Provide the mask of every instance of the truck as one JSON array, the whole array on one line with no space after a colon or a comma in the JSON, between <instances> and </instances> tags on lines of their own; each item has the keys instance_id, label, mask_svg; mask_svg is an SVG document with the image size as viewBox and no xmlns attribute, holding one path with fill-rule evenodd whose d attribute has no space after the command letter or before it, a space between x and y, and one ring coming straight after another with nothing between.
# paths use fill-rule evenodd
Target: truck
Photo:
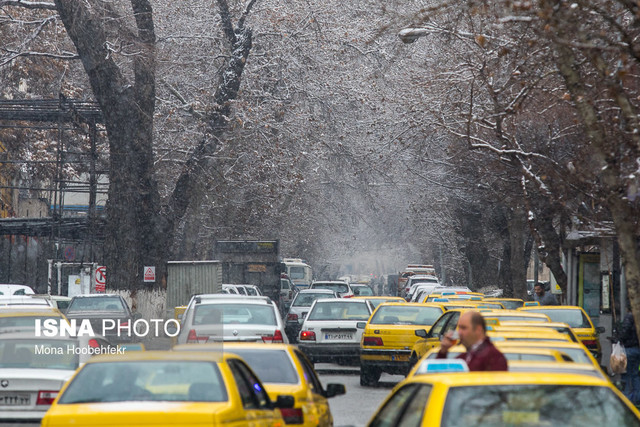
<instances>
[{"instance_id":1,"label":"truck","mask_svg":"<svg viewBox=\"0 0 640 427\"><path fill-rule=\"evenodd\" d=\"M284 258L283 263L286 268L286 273L289 278L296 287L299 290L308 288L311 284L312 280L312 268L304 260L297 258Z\"/></svg>"},{"instance_id":2,"label":"truck","mask_svg":"<svg viewBox=\"0 0 640 427\"><path fill-rule=\"evenodd\" d=\"M263 294L269 297L281 307L281 311L283 310L281 298L281 277L286 271L285 265L279 261L279 240L216 240L214 244L214 258L221 263L223 283L236 284L249 284L258 286Z\"/></svg>"}]
</instances>

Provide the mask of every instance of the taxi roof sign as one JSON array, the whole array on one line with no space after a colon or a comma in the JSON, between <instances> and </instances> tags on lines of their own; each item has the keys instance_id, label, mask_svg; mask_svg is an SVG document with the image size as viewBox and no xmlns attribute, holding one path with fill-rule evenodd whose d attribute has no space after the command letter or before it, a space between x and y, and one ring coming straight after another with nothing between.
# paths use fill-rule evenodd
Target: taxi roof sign
<instances>
[{"instance_id":1,"label":"taxi roof sign","mask_svg":"<svg viewBox=\"0 0 640 427\"><path fill-rule=\"evenodd\" d=\"M441 293L442 296L451 295L456 295L456 292L452 291L446 291Z\"/></svg>"},{"instance_id":2,"label":"taxi roof sign","mask_svg":"<svg viewBox=\"0 0 640 427\"><path fill-rule=\"evenodd\" d=\"M467 364L463 359L425 359L418 368L415 373L417 375L444 373L469 372L469 368Z\"/></svg>"},{"instance_id":3,"label":"taxi roof sign","mask_svg":"<svg viewBox=\"0 0 640 427\"><path fill-rule=\"evenodd\" d=\"M537 301L528 301L523 303L525 307L530 306L540 306L540 303Z\"/></svg>"},{"instance_id":4,"label":"taxi roof sign","mask_svg":"<svg viewBox=\"0 0 640 427\"><path fill-rule=\"evenodd\" d=\"M435 298L434 297L433 302L449 302L449 299L445 298Z\"/></svg>"}]
</instances>

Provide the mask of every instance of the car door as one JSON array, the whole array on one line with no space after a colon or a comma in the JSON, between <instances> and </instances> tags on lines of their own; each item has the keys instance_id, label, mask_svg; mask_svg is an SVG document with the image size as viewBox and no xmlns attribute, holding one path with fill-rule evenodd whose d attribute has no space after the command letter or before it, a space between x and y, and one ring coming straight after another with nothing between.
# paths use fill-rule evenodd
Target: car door
<instances>
[{"instance_id":1,"label":"car door","mask_svg":"<svg viewBox=\"0 0 640 427\"><path fill-rule=\"evenodd\" d=\"M309 390L307 406L309 414L316 418L318 426L326 426L328 427L333 425L333 419L331 414L328 400L325 396L324 389L316 373L308 359L300 352L296 350L295 354L303 370L306 383Z\"/></svg>"},{"instance_id":2,"label":"car door","mask_svg":"<svg viewBox=\"0 0 640 427\"><path fill-rule=\"evenodd\" d=\"M245 363L238 360L229 360L228 364L236 382L241 399L244 412L244 420L239 425L251 427L263 427L272 426L276 418L266 391L261 383L256 376Z\"/></svg>"},{"instance_id":3,"label":"car door","mask_svg":"<svg viewBox=\"0 0 640 427\"><path fill-rule=\"evenodd\" d=\"M397 390L377 413L369 425L371 427L385 427L389 426L404 427L419 427L422 423L424 416L426 407L433 387L429 384L418 384L412 383L404 386Z\"/></svg>"},{"instance_id":4,"label":"car door","mask_svg":"<svg viewBox=\"0 0 640 427\"><path fill-rule=\"evenodd\" d=\"M443 334L448 323L457 312L459 316L459 312L450 311L444 313L434 324L428 332L426 338L421 339L416 342L415 347L417 353L417 357L420 358L430 350L440 344L440 336ZM455 322L457 325L457 318Z\"/></svg>"}]
</instances>

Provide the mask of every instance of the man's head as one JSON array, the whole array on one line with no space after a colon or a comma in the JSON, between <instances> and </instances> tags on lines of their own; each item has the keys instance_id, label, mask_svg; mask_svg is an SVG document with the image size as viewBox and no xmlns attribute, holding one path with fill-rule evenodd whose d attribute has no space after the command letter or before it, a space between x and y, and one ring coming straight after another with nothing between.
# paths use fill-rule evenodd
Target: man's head
<instances>
[{"instance_id":1,"label":"man's head","mask_svg":"<svg viewBox=\"0 0 640 427\"><path fill-rule=\"evenodd\" d=\"M469 349L480 340L484 340L486 336L486 325L484 319L480 313L476 311L470 311L462 314L460 317L458 324L458 331L460 338L460 342L468 349Z\"/></svg>"},{"instance_id":2,"label":"man's head","mask_svg":"<svg viewBox=\"0 0 640 427\"><path fill-rule=\"evenodd\" d=\"M545 290L543 285L539 283L538 283L534 286L534 290L537 296L538 295L540 297L545 295Z\"/></svg>"}]
</instances>

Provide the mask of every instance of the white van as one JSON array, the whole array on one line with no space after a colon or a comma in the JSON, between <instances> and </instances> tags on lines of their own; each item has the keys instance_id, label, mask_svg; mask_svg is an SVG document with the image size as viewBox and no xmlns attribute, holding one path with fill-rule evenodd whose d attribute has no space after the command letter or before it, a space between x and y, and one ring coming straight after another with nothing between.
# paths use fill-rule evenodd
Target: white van
<instances>
[{"instance_id":1,"label":"white van","mask_svg":"<svg viewBox=\"0 0 640 427\"><path fill-rule=\"evenodd\" d=\"M25 285L13 284L0 284L0 295L8 296L9 295L31 295L35 294L34 290L30 287Z\"/></svg>"},{"instance_id":2,"label":"white van","mask_svg":"<svg viewBox=\"0 0 640 427\"><path fill-rule=\"evenodd\" d=\"M312 279L312 268L301 259L291 258L286 258L282 260L286 267L286 274L298 290L307 288L311 285Z\"/></svg>"}]
</instances>

